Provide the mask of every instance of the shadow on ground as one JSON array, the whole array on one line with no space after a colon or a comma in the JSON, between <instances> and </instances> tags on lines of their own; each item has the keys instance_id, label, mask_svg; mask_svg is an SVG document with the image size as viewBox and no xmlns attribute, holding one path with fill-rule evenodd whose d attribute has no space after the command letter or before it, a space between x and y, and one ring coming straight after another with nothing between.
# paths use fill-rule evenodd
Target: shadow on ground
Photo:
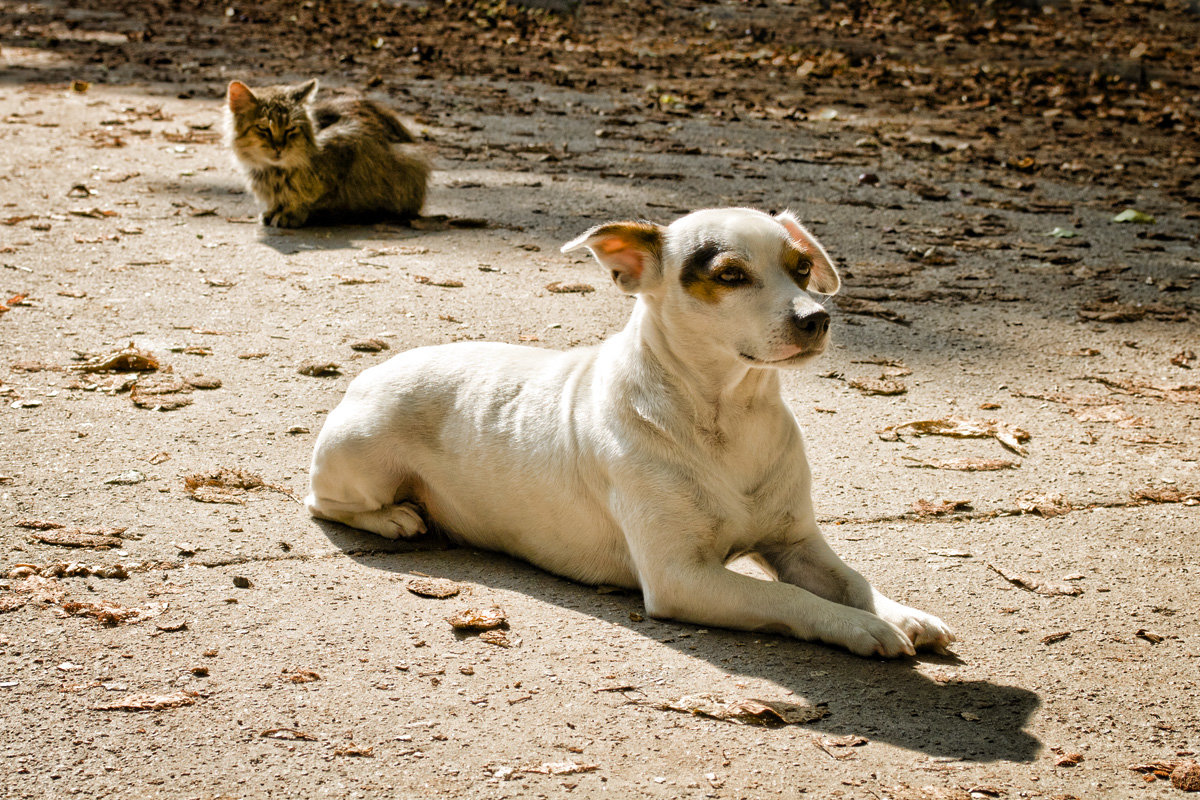
<instances>
[{"instance_id":1,"label":"shadow on ground","mask_svg":"<svg viewBox=\"0 0 1200 800\"><path fill-rule=\"evenodd\" d=\"M1026 689L981 681L935 681L914 670L915 660L880 661L860 658L823 645L764 634L714 630L707 635L677 639L681 628L697 630L694 626L668 621L631 622L630 612L642 610L640 597L630 592L599 594L592 588L560 578L504 555L457 548L436 537L393 542L331 522L315 521L333 544L362 565L392 573L420 572L455 581L480 583L496 589L515 592L593 617L601 623L625 627L691 657L703 659L724 671L768 680L814 702L829 703L829 717L811 725L811 729L832 735L855 734L936 757L985 762L1003 761L1032 762L1043 747L1025 728L1040 702L1036 693ZM925 662L960 663L956 657L922 654L919 658ZM738 647L749 638L777 643L775 647Z\"/></svg>"}]
</instances>

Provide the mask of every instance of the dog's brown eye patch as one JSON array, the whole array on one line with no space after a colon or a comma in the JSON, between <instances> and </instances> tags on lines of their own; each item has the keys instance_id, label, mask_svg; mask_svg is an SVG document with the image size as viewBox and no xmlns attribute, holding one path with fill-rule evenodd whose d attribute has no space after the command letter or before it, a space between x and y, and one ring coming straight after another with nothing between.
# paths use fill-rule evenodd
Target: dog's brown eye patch
<instances>
[{"instance_id":1,"label":"dog's brown eye patch","mask_svg":"<svg viewBox=\"0 0 1200 800\"><path fill-rule=\"evenodd\" d=\"M811 278L813 260L811 256L789 241L784 246L781 261L783 269L800 288L806 289Z\"/></svg>"},{"instance_id":2,"label":"dog's brown eye patch","mask_svg":"<svg viewBox=\"0 0 1200 800\"><path fill-rule=\"evenodd\" d=\"M710 242L702 245L693 251L684 261L680 275L680 281L685 291L702 302L713 304L719 302L724 295L740 287L753 284L753 280L740 257L727 251L723 251L720 245Z\"/></svg>"}]
</instances>

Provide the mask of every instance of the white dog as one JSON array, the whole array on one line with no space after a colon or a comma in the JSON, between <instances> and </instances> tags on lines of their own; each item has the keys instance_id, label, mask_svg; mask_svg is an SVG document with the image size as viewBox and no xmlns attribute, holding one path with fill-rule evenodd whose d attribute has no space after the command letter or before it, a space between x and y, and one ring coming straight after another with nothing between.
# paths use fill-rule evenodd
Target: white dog
<instances>
[{"instance_id":1,"label":"white dog","mask_svg":"<svg viewBox=\"0 0 1200 800\"><path fill-rule=\"evenodd\" d=\"M393 538L424 533L427 519L457 541L508 553L580 582L641 588L649 615L705 625L774 632L840 645L860 655L910 656L916 647L944 647L955 638L941 620L883 597L832 552L818 528L810 497L811 476L797 422L781 398L778 370L802 365L826 349L829 316L811 295L836 293L841 279L823 248L788 212L774 217L746 208L695 211L666 227L640 221L601 224L563 247L564 253L585 246L637 302L627 326L598 347L559 352L498 343L462 343L413 349L362 373L326 421L315 447L306 506L312 515ZM726 568L728 561L750 554L775 580L756 579Z\"/></svg>"}]
</instances>

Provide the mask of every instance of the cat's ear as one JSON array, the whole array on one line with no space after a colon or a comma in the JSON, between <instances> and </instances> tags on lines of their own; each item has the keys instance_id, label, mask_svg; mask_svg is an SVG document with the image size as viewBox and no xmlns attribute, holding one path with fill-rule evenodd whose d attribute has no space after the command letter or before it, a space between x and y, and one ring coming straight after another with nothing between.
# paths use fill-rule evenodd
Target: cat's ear
<instances>
[{"instance_id":1,"label":"cat's ear","mask_svg":"<svg viewBox=\"0 0 1200 800\"><path fill-rule=\"evenodd\" d=\"M319 81L315 78L306 82L290 88L288 91L289 96L297 103L305 103L311 101L319 86Z\"/></svg>"},{"instance_id":2,"label":"cat's ear","mask_svg":"<svg viewBox=\"0 0 1200 800\"><path fill-rule=\"evenodd\" d=\"M257 106L257 100L249 88L242 82L235 80L229 83L227 90L227 101L229 109L237 115L251 110Z\"/></svg>"}]
</instances>

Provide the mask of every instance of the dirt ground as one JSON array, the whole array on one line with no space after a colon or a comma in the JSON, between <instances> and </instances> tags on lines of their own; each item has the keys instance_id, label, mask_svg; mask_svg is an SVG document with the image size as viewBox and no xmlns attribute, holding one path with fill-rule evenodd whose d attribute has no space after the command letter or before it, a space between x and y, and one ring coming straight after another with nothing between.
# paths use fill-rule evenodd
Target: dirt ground
<instances>
[{"instance_id":1,"label":"dirt ground","mask_svg":"<svg viewBox=\"0 0 1200 800\"><path fill-rule=\"evenodd\" d=\"M1049 3L585 2L570 16L492 3L0 2L0 615L0 796L16 798L508 797L1181 798L1186 768L1200 749L1200 470L1198 137L1200 16L1189 2ZM889 595L942 616L960 637L952 653L884 663L789 639L644 619L637 594L573 584L506 558L427 540L399 544L306 517L298 501L321 420L359 371L413 345L483 338L554 348L594 344L622 325L631 305L587 258L560 256L558 246L599 221L640 217L666 222L691 209L724 204L796 210L841 265L845 290L833 303L835 344L813 368L785 377L785 395L807 433L821 523L836 550ZM263 230L219 139L221 95L231 77L257 84L315 76L329 92L364 89L413 120L437 167L425 220L408 225ZM449 615L499 605L509 628L492 640L451 629ZM978 438L927 435L907 422L971 420ZM441 599L414 593L432 578L458 594ZM326 375L301 374L312 363L338 365Z\"/></svg>"}]
</instances>

